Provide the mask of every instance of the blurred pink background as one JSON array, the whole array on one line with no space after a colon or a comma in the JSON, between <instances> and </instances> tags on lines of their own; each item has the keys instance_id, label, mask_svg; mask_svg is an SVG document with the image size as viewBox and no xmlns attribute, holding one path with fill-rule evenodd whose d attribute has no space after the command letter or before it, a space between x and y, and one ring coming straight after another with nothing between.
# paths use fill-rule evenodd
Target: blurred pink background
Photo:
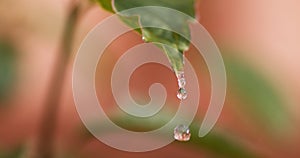
<instances>
[{"instance_id":1,"label":"blurred pink background","mask_svg":"<svg viewBox=\"0 0 300 158\"><path fill-rule=\"evenodd\" d=\"M229 135L248 148L260 157L299 157L300 138L299 134L300 124L300 49L299 45L300 39L300 1L294 0L246 0L242 1L236 0L203 0L196 5L198 20L212 35L219 47L234 50L223 54L245 61L254 69L263 74L279 93L284 101L284 107L288 112L291 125L284 136L274 139L269 131L260 129L250 117L244 117L242 110L237 108L241 101L233 94L229 93L221 116L215 128ZM0 39L11 41L18 51L17 66L17 77L12 94L5 102L0 103L8 107L0 108L0 151L9 151L21 144L25 144L27 154L32 151L38 138L39 127L44 109L43 104L46 98L47 92L53 71L56 58L59 52L61 39L71 0L38 1L34 0L1 0L0 5ZM57 120L57 127L55 131L54 149L56 157L66 157L71 153L79 157L164 157L168 156L179 157L215 157L213 152L202 149L175 143L159 150L145 153L131 153L119 151L105 145L94 138L86 139L83 135L85 129L76 111L72 94L72 66L77 50L87 33L98 23L111 14L103 10L97 5L90 6L86 1L81 0L80 16L77 22L75 35L73 41L71 59L67 66ZM131 46L143 42L138 34L132 32L125 35L114 43L108 50L112 55L105 57L107 61L116 61L123 52ZM130 86L137 91L141 91L142 95L147 95L148 83L143 83L142 78L154 76L156 65L143 66L143 71L138 71L133 78L136 84ZM169 93L176 91L176 77L171 78L172 72L163 69L154 79L158 79L164 83ZM97 74L98 84L105 87L101 90L108 88L107 84L113 63L105 62L108 72L100 72L105 74L107 78L101 78L101 74ZM209 92L209 78L205 68L203 74L198 76L205 92ZM111 94L108 93L104 102L106 111L114 111L111 106L114 102ZM185 56L193 62L198 62L192 48ZM205 93L200 103L206 104L209 100L209 94ZM199 118L205 113L206 107L199 107ZM176 97L171 96L170 100L177 103Z\"/></svg>"}]
</instances>

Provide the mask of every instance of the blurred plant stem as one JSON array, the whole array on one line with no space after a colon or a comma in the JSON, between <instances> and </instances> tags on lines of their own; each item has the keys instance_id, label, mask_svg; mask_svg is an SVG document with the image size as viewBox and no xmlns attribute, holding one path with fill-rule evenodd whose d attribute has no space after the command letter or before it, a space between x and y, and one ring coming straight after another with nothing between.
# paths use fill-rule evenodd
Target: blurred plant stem
<instances>
[{"instance_id":1,"label":"blurred plant stem","mask_svg":"<svg viewBox=\"0 0 300 158\"><path fill-rule=\"evenodd\" d=\"M67 18L66 23L63 34L60 49L56 61L53 74L52 73L52 78L50 81L46 98L44 105L44 111L42 113L41 120L38 133L37 143L32 157L37 158L50 158L54 157L53 151L54 149L54 144L55 132L58 114L59 104L61 99L63 83L64 83L66 69L71 55L71 46L75 28L75 25L78 19L79 3L72 3L69 14Z\"/></svg>"}]
</instances>

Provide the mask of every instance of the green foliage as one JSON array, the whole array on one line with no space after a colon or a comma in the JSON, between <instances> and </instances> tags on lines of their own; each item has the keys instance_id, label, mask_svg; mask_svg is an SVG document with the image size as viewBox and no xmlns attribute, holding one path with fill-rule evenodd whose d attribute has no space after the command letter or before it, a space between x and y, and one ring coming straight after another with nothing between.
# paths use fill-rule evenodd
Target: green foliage
<instances>
[{"instance_id":1,"label":"green foliage","mask_svg":"<svg viewBox=\"0 0 300 158\"><path fill-rule=\"evenodd\" d=\"M137 32L141 33L143 37L146 42L151 42L155 43L158 47L162 49L168 58L175 72L183 71L183 55L184 51L188 50L190 43L190 31L188 21L192 21L195 15L194 6L194 0L133 0L114 0L114 11L118 13L122 11L134 8L148 6L157 6L169 8L174 9L185 14L190 16L189 18L185 17L173 17L173 15L169 15L165 12L155 9L144 9L142 13L131 15L120 15L120 17L124 23L133 28L137 28L138 26ZM104 0L98 0L102 7L112 12L107 6L111 5L110 1ZM144 27L148 24L154 24L161 27L159 28L152 28ZM168 30L175 30L178 32L176 33Z\"/></svg>"},{"instance_id":2,"label":"green foliage","mask_svg":"<svg viewBox=\"0 0 300 158\"><path fill-rule=\"evenodd\" d=\"M269 127L272 131L274 130L281 131L287 127L289 120L288 113L284 108L284 104L279 95L271 84L262 76L250 67L244 63L237 60L230 59L226 61L226 67L230 83L233 89L242 101L243 105L247 105L243 108L247 109L244 112L248 112L252 118L255 118L257 122L266 127Z\"/></svg>"},{"instance_id":3,"label":"green foliage","mask_svg":"<svg viewBox=\"0 0 300 158\"><path fill-rule=\"evenodd\" d=\"M14 48L9 43L0 41L0 100L6 99L7 98L9 93L12 88L15 77L15 64L16 56Z\"/></svg>"},{"instance_id":4,"label":"green foliage","mask_svg":"<svg viewBox=\"0 0 300 158\"><path fill-rule=\"evenodd\" d=\"M112 0L96 0L101 6L101 7L110 12L114 13L112 5Z\"/></svg>"},{"instance_id":5,"label":"green foliage","mask_svg":"<svg viewBox=\"0 0 300 158\"><path fill-rule=\"evenodd\" d=\"M23 157L23 156L25 149L23 145L21 145L19 146L14 149L10 151L6 151L4 152L0 151L0 158L19 158Z\"/></svg>"},{"instance_id":6,"label":"green foliage","mask_svg":"<svg viewBox=\"0 0 300 158\"><path fill-rule=\"evenodd\" d=\"M253 158L257 157L255 154L241 143L240 143L233 137L228 136L221 132L214 130L204 137L198 137L197 133L200 128L199 124L194 123L190 125L190 130L192 134L190 141L184 143L185 146L188 146L200 148L212 153L215 157L232 158ZM127 129L133 131L140 132L144 132L154 130L163 126L167 123L172 119L173 115L164 112L157 115L147 118L140 118L129 115L120 114L110 119L119 126ZM105 124L95 123L94 129L96 129L103 133L104 132L113 133L110 128L109 130ZM161 139L162 136L169 137L174 134L172 129L169 131L164 131L158 136L152 139ZM182 144L182 142L175 141L174 143ZM175 124L171 126L175 126Z\"/></svg>"},{"instance_id":7,"label":"green foliage","mask_svg":"<svg viewBox=\"0 0 300 158\"><path fill-rule=\"evenodd\" d=\"M192 135L190 142L193 145L211 152L217 156L215 157L232 158L254 158L259 157L256 155L249 149L243 144L241 143L233 137L228 136L222 132L215 130L214 130L204 137L201 137L201 138L196 135ZM193 133L198 133L199 127L199 126L195 125L190 126L190 131Z\"/></svg>"}]
</instances>

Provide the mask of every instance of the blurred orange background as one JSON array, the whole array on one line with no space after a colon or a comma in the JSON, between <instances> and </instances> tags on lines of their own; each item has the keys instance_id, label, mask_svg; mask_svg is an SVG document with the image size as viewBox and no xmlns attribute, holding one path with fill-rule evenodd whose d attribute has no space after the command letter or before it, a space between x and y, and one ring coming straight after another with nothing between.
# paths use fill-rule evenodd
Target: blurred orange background
<instances>
[{"instance_id":1,"label":"blurred orange background","mask_svg":"<svg viewBox=\"0 0 300 158\"><path fill-rule=\"evenodd\" d=\"M285 127L278 123L281 134L268 127L268 120L257 120L257 113L248 114L246 106L253 106L240 97L236 90L235 81L228 70L228 80L229 84L225 106L217 124L213 131L227 137L258 157L292 157L296 158L300 156L300 138L299 134L300 126L300 46L300 1L294 0L280 0L276 1L268 0L203 0L196 3L197 19L211 34L220 48L223 56L229 61L236 60L246 65L272 86L282 103L287 122ZM40 138L40 128L45 110L44 106L49 89L54 88L50 86L57 59L60 55L61 44L66 20L70 10L70 5L76 3L69 0L38 1L34 0L0 0L0 42L7 43L14 48L11 67L14 71L13 79L4 82L11 85L4 91L5 97L0 97L0 156L7 157L21 146L22 150L21 156L28 157L35 152L36 145ZM64 74L62 91L55 119L56 124L53 130L53 150L55 157L160 157L172 156L177 157L229 157L218 154L218 150L214 151L214 146L209 150L199 147L175 142L161 149L145 153L132 153L120 151L107 146L93 137L89 136L76 111L72 94L72 71L74 59L77 51L86 34L96 25L111 14L104 10L99 6L83 0L75 2L80 4L79 13L72 42L70 61L64 61L67 65L67 69ZM102 104L107 113L115 111L115 103L110 90L110 76L113 65L126 50L142 41L141 36L131 31L114 42L107 50L103 63L107 69L103 71L97 70L96 84L99 97L104 99ZM159 66L150 64L142 67L135 72L130 85L133 91L141 96L147 96L148 88L152 81L158 80L165 85L168 92L168 102L175 104L171 108L176 109L178 102L174 93L177 89L176 79L172 72L162 68L158 73ZM198 116L200 120L207 109L205 105L209 102L210 84L208 73L203 60L192 47L185 55L193 63L202 63L195 68L202 69L198 76L203 89ZM144 83L145 78L151 79ZM105 93L101 97L99 93ZM223 144L225 149L227 144Z\"/></svg>"}]
</instances>

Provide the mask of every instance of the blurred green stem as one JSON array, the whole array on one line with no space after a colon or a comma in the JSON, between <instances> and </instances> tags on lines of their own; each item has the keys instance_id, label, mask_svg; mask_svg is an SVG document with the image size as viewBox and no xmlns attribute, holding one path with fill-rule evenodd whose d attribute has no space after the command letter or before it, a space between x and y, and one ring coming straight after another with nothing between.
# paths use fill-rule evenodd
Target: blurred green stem
<instances>
[{"instance_id":1,"label":"blurred green stem","mask_svg":"<svg viewBox=\"0 0 300 158\"><path fill-rule=\"evenodd\" d=\"M39 129L39 133L37 141L37 145L33 158L50 158L54 157L53 150L54 140L55 136L55 132L58 115L57 116L60 101L62 94L62 89L65 77L66 70L69 60L71 52L71 45L75 28L76 20L77 22L78 16L79 4L75 2L71 7L66 23L63 34L60 48L60 52L58 53L52 78L49 84L49 88L45 102L40 124Z\"/></svg>"}]
</instances>

